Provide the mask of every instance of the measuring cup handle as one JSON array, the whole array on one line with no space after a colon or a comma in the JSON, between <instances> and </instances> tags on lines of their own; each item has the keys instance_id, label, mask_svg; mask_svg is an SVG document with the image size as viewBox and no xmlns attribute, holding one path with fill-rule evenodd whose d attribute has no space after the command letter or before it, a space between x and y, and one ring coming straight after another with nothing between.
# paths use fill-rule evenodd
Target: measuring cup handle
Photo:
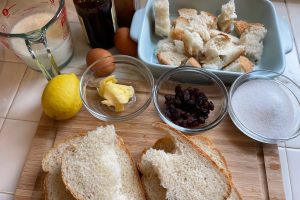
<instances>
[{"instance_id":1,"label":"measuring cup handle","mask_svg":"<svg viewBox=\"0 0 300 200\"><path fill-rule=\"evenodd\" d=\"M48 48L47 41L45 37L43 37L38 41L30 41L29 39L25 39L25 43L30 54L32 58L35 62L37 66L41 71L48 81L52 79L54 77L60 74L58 67L54 59L50 49ZM34 51L32 47L32 45L36 44L38 43L42 43L46 49L48 58L50 62L51 66L48 70L39 60Z\"/></svg>"},{"instance_id":2,"label":"measuring cup handle","mask_svg":"<svg viewBox=\"0 0 300 200\"><path fill-rule=\"evenodd\" d=\"M44 37L42 38L42 42L44 46L46 49L48 58L51 64L51 68L52 72L54 75L55 76L59 75L60 73L58 66L56 63L52 53L49 47L48 46L47 39L48 38Z\"/></svg>"}]
</instances>

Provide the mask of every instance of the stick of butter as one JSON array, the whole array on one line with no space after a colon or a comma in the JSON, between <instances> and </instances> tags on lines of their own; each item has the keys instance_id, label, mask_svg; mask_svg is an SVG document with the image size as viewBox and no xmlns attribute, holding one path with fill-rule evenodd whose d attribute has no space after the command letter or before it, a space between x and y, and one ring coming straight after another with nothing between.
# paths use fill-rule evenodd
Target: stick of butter
<instances>
[{"instance_id":1,"label":"stick of butter","mask_svg":"<svg viewBox=\"0 0 300 200\"><path fill-rule=\"evenodd\" d=\"M106 100L101 101L101 103L108 106L112 106L114 107L116 112L119 112L124 111L124 105L127 104L134 94L134 88L131 86L124 85L120 84L117 83L117 79L113 75L107 77L101 81L100 80L99 88L98 92L100 96L104 98Z\"/></svg>"}]
</instances>

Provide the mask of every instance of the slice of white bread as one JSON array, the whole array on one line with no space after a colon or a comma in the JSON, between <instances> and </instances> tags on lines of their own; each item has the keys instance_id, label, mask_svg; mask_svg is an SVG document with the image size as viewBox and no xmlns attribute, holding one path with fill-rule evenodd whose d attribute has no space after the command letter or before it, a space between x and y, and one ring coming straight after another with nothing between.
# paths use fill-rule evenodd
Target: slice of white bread
<instances>
[{"instance_id":1,"label":"slice of white bread","mask_svg":"<svg viewBox=\"0 0 300 200\"><path fill-rule=\"evenodd\" d=\"M238 36L242 36L241 35L246 29L250 27L251 24L245 21L241 20L236 20L232 23L234 23L234 29Z\"/></svg>"},{"instance_id":2,"label":"slice of white bread","mask_svg":"<svg viewBox=\"0 0 300 200\"><path fill-rule=\"evenodd\" d=\"M260 61L263 51L263 40L267 33L267 29L261 24L254 24L245 29L245 30L241 35L239 44L245 46L245 53L248 58L255 63Z\"/></svg>"},{"instance_id":3,"label":"slice of white bread","mask_svg":"<svg viewBox=\"0 0 300 200\"><path fill-rule=\"evenodd\" d=\"M193 57L191 57L183 64L190 66L192 66L201 68L201 64Z\"/></svg>"},{"instance_id":4,"label":"slice of white bread","mask_svg":"<svg viewBox=\"0 0 300 200\"><path fill-rule=\"evenodd\" d=\"M157 53L159 52L172 51L177 52L183 54L185 54L184 44L183 41L179 40L172 40L174 41L167 39L162 39L161 41L160 39L157 45Z\"/></svg>"},{"instance_id":5,"label":"slice of white bread","mask_svg":"<svg viewBox=\"0 0 300 200\"><path fill-rule=\"evenodd\" d=\"M216 30L217 26L217 21L215 16L208 12L201 11L199 15L198 15L196 9L191 9L183 8L178 10L180 16L173 20L172 23L173 25L170 34L170 38L174 40L181 40L185 30L188 31L192 32L196 32L201 36L202 40L207 41L211 38L210 37L209 30L215 28Z\"/></svg>"},{"instance_id":6,"label":"slice of white bread","mask_svg":"<svg viewBox=\"0 0 300 200\"><path fill-rule=\"evenodd\" d=\"M202 60L202 62L201 63L203 68L212 69L218 70L223 68L224 64L223 60L218 56L211 59L207 60Z\"/></svg>"},{"instance_id":7,"label":"slice of white bread","mask_svg":"<svg viewBox=\"0 0 300 200\"><path fill-rule=\"evenodd\" d=\"M153 9L155 25L155 33L159 36L164 37L169 35L170 31L171 24L169 14L169 1L167 0L154 0L153 3Z\"/></svg>"},{"instance_id":8,"label":"slice of white bread","mask_svg":"<svg viewBox=\"0 0 300 200\"><path fill-rule=\"evenodd\" d=\"M222 54L222 50L227 48L229 45L231 41L230 37L224 34L219 34L209 40L205 45L204 48L204 53L207 59L210 60L208 59L214 58Z\"/></svg>"},{"instance_id":9,"label":"slice of white bread","mask_svg":"<svg viewBox=\"0 0 300 200\"><path fill-rule=\"evenodd\" d=\"M188 58L188 57L183 54L173 51L163 51L165 52L161 52L157 53L157 58L160 64L176 66L180 66L182 61L183 61Z\"/></svg>"},{"instance_id":10,"label":"slice of white bread","mask_svg":"<svg viewBox=\"0 0 300 200\"><path fill-rule=\"evenodd\" d=\"M147 199L150 200L162 200L166 199L166 192L167 190L160 185L160 180L158 176L152 170L150 165L145 167L147 171L143 174L142 178L142 182L146 191ZM221 152L214 146L211 140L206 137L198 135L199 136L188 137L191 141L209 155L212 160L219 166L221 170L228 174L231 178L231 174L229 170L225 159ZM167 152L171 152L175 147L173 142L171 138L167 136L167 137L162 138L157 141L152 148L159 150L163 150ZM242 198L237 190L231 182L232 188L231 193L227 200L242 200Z\"/></svg>"},{"instance_id":11,"label":"slice of white bread","mask_svg":"<svg viewBox=\"0 0 300 200\"><path fill-rule=\"evenodd\" d=\"M217 17L210 13L205 11L200 11L200 13L198 16L198 11L194 9L188 8L182 8L178 10L179 16L188 20L189 21L195 20L199 20L205 23L209 29L216 29L217 27ZM198 18L200 19L197 19Z\"/></svg>"},{"instance_id":12,"label":"slice of white bread","mask_svg":"<svg viewBox=\"0 0 300 200\"><path fill-rule=\"evenodd\" d=\"M241 45L236 45L232 43L228 47L221 52L220 57L223 61L224 66L226 66L231 63L242 55L245 51L245 47Z\"/></svg>"},{"instance_id":13,"label":"slice of white bread","mask_svg":"<svg viewBox=\"0 0 300 200\"><path fill-rule=\"evenodd\" d=\"M216 36L221 34L225 35L230 38L232 43L237 44L239 44L239 40L241 40L239 38L233 35L222 32L219 30L215 29L211 29L210 32L210 37L212 38L216 37Z\"/></svg>"},{"instance_id":14,"label":"slice of white bread","mask_svg":"<svg viewBox=\"0 0 300 200\"><path fill-rule=\"evenodd\" d=\"M183 41L179 40L173 40L173 42L175 46L175 51L179 53L185 54L185 50Z\"/></svg>"},{"instance_id":15,"label":"slice of white bread","mask_svg":"<svg viewBox=\"0 0 300 200\"><path fill-rule=\"evenodd\" d=\"M237 17L235 10L235 5L234 0L229 0L229 2L223 5L222 4L221 13L218 17L218 28L222 31L228 33L233 29L233 22Z\"/></svg>"},{"instance_id":16,"label":"slice of white bread","mask_svg":"<svg viewBox=\"0 0 300 200\"><path fill-rule=\"evenodd\" d=\"M184 135L176 130L171 128L165 124L161 123L156 123L154 125L168 131L171 140L171 144L168 148L164 148L159 150L152 148L146 151L142 156L139 168L144 177L153 177L157 176L162 187L166 189L165 195L166 199L194 199L203 200L201 199L210 200L227 199L231 190L230 177L221 170L211 158L201 149L194 144ZM152 185L150 181L143 185L149 184ZM152 188L156 191L162 191L158 189ZM161 196L156 194L155 196Z\"/></svg>"},{"instance_id":17,"label":"slice of white bread","mask_svg":"<svg viewBox=\"0 0 300 200\"><path fill-rule=\"evenodd\" d=\"M251 26L263 26L263 24L257 23L249 23L245 21L241 20L236 20L232 23L234 23L234 29L238 36L241 36L245 31L247 29Z\"/></svg>"},{"instance_id":18,"label":"slice of white bread","mask_svg":"<svg viewBox=\"0 0 300 200\"><path fill-rule=\"evenodd\" d=\"M219 167L222 170L220 171L224 171L229 177L231 177L231 173L228 171L228 167L226 161L224 157L221 153L213 144L211 140L206 137L199 135L197 136L189 137L190 140L196 145L204 151Z\"/></svg>"},{"instance_id":19,"label":"slice of white bread","mask_svg":"<svg viewBox=\"0 0 300 200\"><path fill-rule=\"evenodd\" d=\"M222 60L223 62L223 66L226 66L235 60L241 55L244 53L245 49L246 48L242 45L238 45L233 43L231 38L225 34L222 34L222 33L210 39L205 45L204 49L204 53L208 62L211 63L211 59L212 60L219 56Z\"/></svg>"},{"instance_id":20,"label":"slice of white bread","mask_svg":"<svg viewBox=\"0 0 300 200\"><path fill-rule=\"evenodd\" d=\"M170 38L173 40L182 40L182 35L183 37L184 30L190 30L189 23L188 19L187 19L183 17L179 17L175 19L172 22L172 28L170 32Z\"/></svg>"},{"instance_id":21,"label":"slice of white bread","mask_svg":"<svg viewBox=\"0 0 300 200\"><path fill-rule=\"evenodd\" d=\"M172 51L176 51L176 48L172 40L166 39L161 39L163 40L159 40L159 43L158 41L156 52Z\"/></svg>"},{"instance_id":22,"label":"slice of white bread","mask_svg":"<svg viewBox=\"0 0 300 200\"><path fill-rule=\"evenodd\" d=\"M198 11L194 9L188 8L182 8L178 10L179 16L187 19L192 19L196 17L198 13Z\"/></svg>"},{"instance_id":23,"label":"slice of white bread","mask_svg":"<svg viewBox=\"0 0 300 200\"><path fill-rule=\"evenodd\" d=\"M213 143L209 138L199 135L197 136L188 137L192 142L208 154L213 161L219 166L221 170L228 174L229 177L231 178L231 173L228 168L227 163L222 153L215 147ZM236 188L231 180L231 183L232 187L230 196L226 199L229 200L242 200L242 198L240 194Z\"/></svg>"},{"instance_id":24,"label":"slice of white bread","mask_svg":"<svg viewBox=\"0 0 300 200\"><path fill-rule=\"evenodd\" d=\"M74 138L64 142L57 145L48 152L45 156L42 161L42 167L43 171L47 173L44 182L45 199L50 200L57 200L61 199L68 200L75 200L75 199L71 194L70 192L66 190L63 182L61 176L61 158L65 150L70 147L70 146L78 143L81 139L81 137L78 137Z\"/></svg>"},{"instance_id":25,"label":"slice of white bread","mask_svg":"<svg viewBox=\"0 0 300 200\"><path fill-rule=\"evenodd\" d=\"M247 73L253 71L254 64L246 57L244 56L240 56L240 57L230 64L223 69L223 70L228 71L240 72Z\"/></svg>"},{"instance_id":26,"label":"slice of white bread","mask_svg":"<svg viewBox=\"0 0 300 200\"><path fill-rule=\"evenodd\" d=\"M198 58L199 54L201 54L203 50L204 46L203 41L199 34L196 32L191 32L187 30L184 30L183 37L182 35L182 40L184 44L185 51L188 55L193 56L197 58Z\"/></svg>"},{"instance_id":27,"label":"slice of white bread","mask_svg":"<svg viewBox=\"0 0 300 200\"><path fill-rule=\"evenodd\" d=\"M207 20L207 16L203 14L201 15L202 14L196 16L196 17L189 20L190 26L189 24L190 30L190 31L197 32L205 42L209 40L210 38L208 23L210 23Z\"/></svg>"},{"instance_id":28,"label":"slice of white bread","mask_svg":"<svg viewBox=\"0 0 300 200\"><path fill-rule=\"evenodd\" d=\"M188 58L184 53L185 53L184 46L183 42L179 40L174 40L174 42L168 39L163 39L158 42L157 49L157 58L160 64L176 66L178 66L182 63L181 62Z\"/></svg>"},{"instance_id":29,"label":"slice of white bread","mask_svg":"<svg viewBox=\"0 0 300 200\"><path fill-rule=\"evenodd\" d=\"M212 14L212 13L206 11L202 11L201 10L200 15L203 20L207 25L208 28L211 29L217 29L217 17Z\"/></svg>"},{"instance_id":30,"label":"slice of white bread","mask_svg":"<svg viewBox=\"0 0 300 200\"><path fill-rule=\"evenodd\" d=\"M207 12L203 12L202 10L198 16L197 11L198 10L193 9L183 8L178 10L179 14L179 17L173 20L173 27L170 35L172 39L175 39L180 40L184 30L187 30L191 32L197 32L201 37L204 41L208 41L210 39L209 30L211 28L216 26L216 18L211 14Z\"/></svg>"},{"instance_id":31,"label":"slice of white bread","mask_svg":"<svg viewBox=\"0 0 300 200\"><path fill-rule=\"evenodd\" d=\"M144 194L136 168L121 138L115 134L114 126L109 125L105 127L99 127L94 131L90 131L85 137L81 139L80 143L65 151L62 157L61 173L63 181L66 187L76 199L84 200L89 199L145 199Z\"/></svg>"}]
</instances>

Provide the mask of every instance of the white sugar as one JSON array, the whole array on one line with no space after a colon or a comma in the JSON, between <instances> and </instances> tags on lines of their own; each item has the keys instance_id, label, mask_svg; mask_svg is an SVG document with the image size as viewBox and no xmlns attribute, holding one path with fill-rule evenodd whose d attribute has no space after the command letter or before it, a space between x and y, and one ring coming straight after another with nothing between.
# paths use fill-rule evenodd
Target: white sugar
<instances>
[{"instance_id":1,"label":"white sugar","mask_svg":"<svg viewBox=\"0 0 300 200\"><path fill-rule=\"evenodd\" d=\"M295 119L294 106L290 96L284 88L277 83L273 81L267 80L252 80L243 84L237 89L233 95L232 100L232 107L235 114L241 123L246 127L253 132L264 136L270 138L285 138L291 136L291 131L295 123Z\"/></svg>"}]
</instances>

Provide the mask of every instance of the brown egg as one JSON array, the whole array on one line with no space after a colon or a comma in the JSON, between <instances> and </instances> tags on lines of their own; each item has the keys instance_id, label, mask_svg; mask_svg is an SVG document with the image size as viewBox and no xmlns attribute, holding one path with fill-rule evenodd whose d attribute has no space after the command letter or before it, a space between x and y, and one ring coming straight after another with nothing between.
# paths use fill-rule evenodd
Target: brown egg
<instances>
[{"instance_id":1,"label":"brown egg","mask_svg":"<svg viewBox=\"0 0 300 200\"><path fill-rule=\"evenodd\" d=\"M86 58L86 62L87 66L89 66L98 60L99 60L99 61L90 69L94 71L97 77L102 77L109 76L115 69L114 58L110 56L112 56L112 54L110 52L104 49L98 48L94 48L96 49L91 49L87 54ZM103 58L102 59L104 60L100 60L99 59Z\"/></svg>"},{"instance_id":2,"label":"brown egg","mask_svg":"<svg viewBox=\"0 0 300 200\"><path fill-rule=\"evenodd\" d=\"M120 28L116 31L114 38L115 47L123 54L132 56L136 57L137 55L137 43L130 38L129 29L130 28L124 27Z\"/></svg>"}]
</instances>

